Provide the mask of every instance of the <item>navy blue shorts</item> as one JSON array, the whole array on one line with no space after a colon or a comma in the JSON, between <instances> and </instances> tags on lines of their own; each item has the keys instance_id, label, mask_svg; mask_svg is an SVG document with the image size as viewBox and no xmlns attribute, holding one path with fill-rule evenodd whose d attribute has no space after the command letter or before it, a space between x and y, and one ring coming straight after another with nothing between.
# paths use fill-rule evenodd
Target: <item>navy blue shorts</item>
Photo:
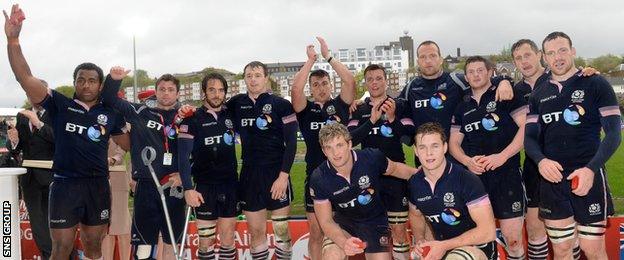
<instances>
[{"instance_id":1,"label":"navy blue shorts","mask_svg":"<svg viewBox=\"0 0 624 260\"><path fill-rule=\"evenodd\" d=\"M270 191L274 181L277 179L281 170L281 163L271 165L251 166L243 164L240 176L239 187L239 197L242 210L246 211L273 210L279 209L290 205L290 203L293 199L293 195L291 182L289 177L288 185L285 197L276 200L272 200Z\"/></svg>"},{"instance_id":2,"label":"navy blue shorts","mask_svg":"<svg viewBox=\"0 0 624 260\"><path fill-rule=\"evenodd\" d=\"M335 217L335 221L341 228L352 236L358 238L367 244L364 253L372 253L391 252L392 248L392 241L391 232L388 223L387 217L383 218L378 221L357 223L353 221L336 216Z\"/></svg>"},{"instance_id":3,"label":"navy blue shorts","mask_svg":"<svg viewBox=\"0 0 624 260\"><path fill-rule=\"evenodd\" d=\"M489 171L479 176L488 194L492 207L494 215L497 219L507 219L524 216L525 210L525 194L522 179L522 173L520 168L512 167L507 168L497 169L494 171Z\"/></svg>"},{"instance_id":4,"label":"navy blue shorts","mask_svg":"<svg viewBox=\"0 0 624 260\"><path fill-rule=\"evenodd\" d=\"M133 245L140 245L145 244L150 245L154 245L158 243L159 233L162 233L163 241L168 244L172 244L168 230L160 196L152 180L148 179L138 179L136 186L134 200L134 212L131 241ZM164 190L166 201L174 235L176 242L180 242L181 236L185 222L185 200L171 195L171 187ZM177 187L178 192L182 192L181 187Z\"/></svg>"},{"instance_id":5,"label":"navy blue shorts","mask_svg":"<svg viewBox=\"0 0 624 260\"><path fill-rule=\"evenodd\" d=\"M600 169L600 172L595 173L593 185L587 195L581 197L574 194L571 191L570 181L566 179L572 171L563 172L564 180L559 183L552 183L544 180L540 184L540 210L539 215L544 219L552 220L563 219L573 216L575 221L581 225L585 225L606 220L607 216L614 215L614 210L610 190L607 183L606 173L604 169Z\"/></svg>"},{"instance_id":6,"label":"navy blue shorts","mask_svg":"<svg viewBox=\"0 0 624 260\"><path fill-rule=\"evenodd\" d=\"M387 212L408 212L408 203L407 196L408 194L407 181L405 180L389 176L380 176L381 184L380 193L381 199L385 207Z\"/></svg>"},{"instance_id":7,"label":"navy blue shorts","mask_svg":"<svg viewBox=\"0 0 624 260\"><path fill-rule=\"evenodd\" d=\"M79 223L89 226L93 226L109 224L110 220L111 196L110 185L107 177L90 178L66 178L56 177L50 187L49 200L49 226L53 229L60 229L73 227Z\"/></svg>"},{"instance_id":8,"label":"navy blue shorts","mask_svg":"<svg viewBox=\"0 0 624 260\"><path fill-rule=\"evenodd\" d=\"M539 205L539 184L542 178L539 172L537 164L531 159L527 157L525 157L523 169L523 180L525 188L526 193L527 207L532 208L537 208Z\"/></svg>"},{"instance_id":9,"label":"navy blue shorts","mask_svg":"<svg viewBox=\"0 0 624 260\"><path fill-rule=\"evenodd\" d=\"M201 194L205 202L195 209L196 217L202 220L215 220L219 218L230 218L238 216L240 213L240 209L238 202L237 189L238 185L236 181L218 184L197 184L196 190Z\"/></svg>"}]
</instances>

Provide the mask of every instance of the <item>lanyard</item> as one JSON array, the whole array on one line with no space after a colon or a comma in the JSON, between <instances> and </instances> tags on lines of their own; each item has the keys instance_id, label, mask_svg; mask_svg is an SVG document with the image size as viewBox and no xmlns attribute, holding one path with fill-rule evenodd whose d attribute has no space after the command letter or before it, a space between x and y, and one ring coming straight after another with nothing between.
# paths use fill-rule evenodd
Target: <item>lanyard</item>
<instances>
[{"instance_id":1,"label":"lanyard","mask_svg":"<svg viewBox=\"0 0 624 260\"><path fill-rule=\"evenodd\" d=\"M159 115L161 123L163 126L164 144L164 146L166 153L169 153L169 149L168 138L167 128L165 124L163 116L159 113L158 115ZM170 125L170 129L174 129L176 120L177 118L177 114L173 119ZM177 130L177 126L176 128L176 132Z\"/></svg>"}]
</instances>

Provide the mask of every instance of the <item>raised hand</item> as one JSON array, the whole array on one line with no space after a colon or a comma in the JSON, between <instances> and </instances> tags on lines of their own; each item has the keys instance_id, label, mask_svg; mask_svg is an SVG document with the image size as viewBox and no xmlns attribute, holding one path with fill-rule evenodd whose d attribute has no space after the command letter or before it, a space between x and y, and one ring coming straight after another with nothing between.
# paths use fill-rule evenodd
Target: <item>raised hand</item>
<instances>
[{"instance_id":1,"label":"raised hand","mask_svg":"<svg viewBox=\"0 0 624 260\"><path fill-rule=\"evenodd\" d=\"M325 40L321 37L316 37L320 44L321 52L322 55L325 60L326 60L330 57L329 50L328 46Z\"/></svg>"},{"instance_id":2,"label":"raised hand","mask_svg":"<svg viewBox=\"0 0 624 260\"><path fill-rule=\"evenodd\" d=\"M109 73L109 74L113 80L121 80L126 77L131 70L127 70L124 68L120 66L115 66L113 67L112 67Z\"/></svg>"},{"instance_id":3,"label":"raised hand","mask_svg":"<svg viewBox=\"0 0 624 260\"><path fill-rule=\"evenodd\" d=\"M25 15L21 8L20 10L18 3L12 6L10 17L4 9L3 12L5 19L5 33L8 39L18 39L21 29L23 20L25 19Z\"/></svg>"},{"instance_id":4,"label":"raised hand","mask_svg":"<svg viewBox=\"0 0 624 260\"><path fill-rule=\"evenodd\" d=\"M308 45L306 48L306 52L308 59L308 60L312 60L316 61L317 57L317 54L315 50L314 49L314 45Z\"/></svg>"}]
</instances>

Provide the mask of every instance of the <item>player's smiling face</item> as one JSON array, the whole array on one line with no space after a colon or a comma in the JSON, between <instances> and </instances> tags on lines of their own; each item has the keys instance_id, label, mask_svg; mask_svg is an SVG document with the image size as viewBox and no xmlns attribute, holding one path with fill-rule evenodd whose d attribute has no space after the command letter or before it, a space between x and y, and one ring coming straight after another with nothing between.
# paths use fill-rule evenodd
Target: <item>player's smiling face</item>
<instances>
[{"instance_id":1,"label":"player's smiling face","mask_svg":"<svg viewBox=\"0 0 624 260\"><path fill-rule=\"evenodd\" d=\"M346 141L344 137L338 136L322 144L322 148L323 152L332 166L335 168L339 168L345 166L351 159L351 151L352 145L351 141Z\"/></svg>"},{"instance_id":2,"label":"player's smiling face","mask_svg":"<svg viewBox=\"0 0 624 260\"><path fill-rule=\"evenodd\" d=\"M442 141L440 134L436 133L427 133L425 134L419 134L415 136L416 142L414 148L416 154L424 169L427 170L434 170L439 168L445 160L445 155L447 151L447 143Z\"/></svg>"},{"instance_id":3,"label":"player's smiling face","mask_svg":"<svg viewBox=\"0 0 624 260\"><path fill-rule=\"evenodd\" d=\"M552 40L544 42L544 59L554 75L563 75L567 73L574 68L574 60L576 53L575 48L570 46L570 42L566 39L561 37L558 37Z\"/></svg>"},{"instance_id":4,"label":"player's smiling face","mask_svg":"<svg viewBox=\"0 0 624 260\"><path fill-rule=\"evenodd\" d=\"M212 79L207 81L207 85L205 89L205 100L208 105L212 108L217 108L221 107L225 99L225 95L226 95L224 86L223 85L220 80L214 79Z\"/></svg>"},{"instance_id":5,"label":"player's smiling face","mask_svg":"<svg viewBox=\"0 0 624 260\"><path fill-rule=\"evenodd\" d=\"M383 70L378 69L376 70L372 70L368 71L365 75L365 83L371 97L379 97L383 96L386 92L387 82Z\"/></svg>"},{"instance_id":6,"label":"player's smiling face","mask_svg":"<svg viewBox=\"0 0 624 260\"><path fill-rule=\"evenodd\" d=\"M319 77L315 76L311 76L309 81L311 93L313 98L315 102L325 102L330 99L331 88L332 88L329 78L327 76Z\"/></svg>"},{"instance_id":7,"label":"player's smiling face","mask_svg":"<svg viewBox=\"0 0 624 260\"><path fill-rule=\"evenodd\" d=\"M97 71L93 70L86 70L82 69L77 72L75 82L74 81L76 95L77 99L81 101L86 103L93 102L97 100L102 86L99 80L99 76Z\"/></svg>"},{"instance_id":8,"label":"player's smiling face","mask_svg":"<svg viewBox=\"0 0 624 260\"><path fill-rule=\"evenodd\" d=\"M161 81L156 88L156 97L158 105L162 107L170 107L174 105L177 101L178 95L178 91L174 82L170 81Z\"/></svg>"},{"instance_id":9,"label":"player's smiling face","mask_svg":"<svg viewBox=\"0 0 624 260\"><path fill-rule=\"evenodd\" d=\"M245 69L244 73L244 77L245 83L247 87L248 92L253 95L258 95L266 91L266 87L268 83L268 77L264 73L262 67L252 67L250 66Z\"/></svg>"},{"instance_id":10,"label":"player's smiling face","mask_svg":"<svg viewBox=\"0 0 624 260\"><path fill-rule=\"evenodd\" d=\"M541 66L540 62L542 55L540 51L533 50L529 44L523 44L515 50L514 50L513 54L514 64L520 71L522 75L526 78L533 77L540 70Z\"/></svg>"}]
</instances>

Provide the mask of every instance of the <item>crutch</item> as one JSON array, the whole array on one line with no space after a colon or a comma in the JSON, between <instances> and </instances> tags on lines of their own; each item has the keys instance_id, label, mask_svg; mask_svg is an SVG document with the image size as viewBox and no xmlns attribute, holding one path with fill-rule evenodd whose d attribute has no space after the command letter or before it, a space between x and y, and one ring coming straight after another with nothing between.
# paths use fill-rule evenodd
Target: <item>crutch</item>
<instances>
[{"instance_id":1,"label":"crutch","mask_svg":"<svg viewBox=\"0 0 624 260\"><path fill-rule=\"evenodd\" d=\"M170 238L172 244L174 256L179 260L181 260L178 254L177 248L175 245L175 239L166 201L166 199L163 186L160 183L152 166L152 162L156 159L156 151L152 146L147 146L142 150L141 155L143 163L147 166L150 172L155 185L160 196L161 201Z\"/></svg>"},{"instance_id":2,"label":"crutch","mask_svg":"<svg viewBox=\"0 0 624 260\"><path fill-rule=\"evenodd\" d=\"M190 215L191 213L191 207L188 205L187 205L185 221L185 224L183 229L181 242L179 251L178 259L183 259L185 245L188 228Z\"/></svg>"}]
</instances>

